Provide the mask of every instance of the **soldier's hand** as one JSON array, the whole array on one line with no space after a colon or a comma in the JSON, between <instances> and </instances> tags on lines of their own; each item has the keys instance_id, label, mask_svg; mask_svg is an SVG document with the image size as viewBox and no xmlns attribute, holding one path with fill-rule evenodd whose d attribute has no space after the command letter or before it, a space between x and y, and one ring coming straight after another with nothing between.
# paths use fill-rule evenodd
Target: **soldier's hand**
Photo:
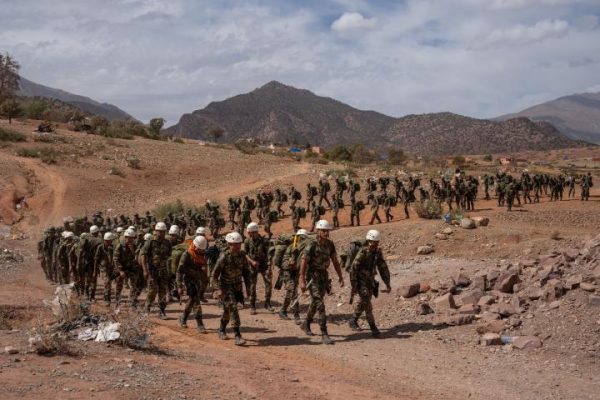
<instances>
[{"instance_id":1,"label":"soldier's hand","mask_svg":"<svg viewBox=\"0 0 600 400\"><path fill-rule=\"evenodd\" d=\"M216 289L213 294L213 298L221 300L223 296L222 290L220 289Z\"/></svg>"},{"instance_id":2,"label":"soldier's hand","mask_svg":"<svg viewBox=\"0 0 600 400\"><path fill-rule=\"evenodd\" d=\"M305 281L301 281L300 284L300 290L302 293L306 292L306 283Z\"/></svg>"},{"instance_id":3,"label":"soldier's hand","mask_svg":"<svg viewBox=\"0 0 600 400\"><path fill-rule=\"evenodd\" d=\"M339 277L339 281L340 287L344 288L343 287L345 286L343 276L341 276Z\"/></svg>"}]
</instances>

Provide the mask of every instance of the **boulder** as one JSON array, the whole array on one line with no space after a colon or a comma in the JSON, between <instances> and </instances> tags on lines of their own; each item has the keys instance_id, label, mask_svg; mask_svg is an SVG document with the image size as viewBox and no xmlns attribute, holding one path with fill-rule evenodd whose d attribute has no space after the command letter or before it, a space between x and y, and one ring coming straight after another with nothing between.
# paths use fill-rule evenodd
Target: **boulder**
<instances>
[{"instance_id":1,"label":"boulder","mask_svg":"<svg viewBox=\"0 0 600 400\"><path fill-rule=\"evenodd\" d=\"M433 236L438 240L447 240L448 238L449 237L445 234L441 233L437 233Z\"/></svg>"},{"instance_id":2,"label":"boulder","mask_svg":"<svg viewBox=\"0 0 600 400\"><path fill-rule=\"evenodd\" d=\"M458 309L458 314L474 315L479 313L479 308L477 305L473 304L465 304Z\"/></svg>"},{"instance_id":3,"label":"boulder","mask_svg":"<svg viewBox=\"0 0 600 400\"><path fill-rule=\"evenodd\" d=\"M536 349L542 347L542 341L538 338L534 336L519 336L514 338L512 342L513 347L521 350Z\"/></svg>"},{"instance_id":4,"label":"boulder","mask_svg":"<svg viewBox=\"0 0 600 400\"><path fill-rule=\"evenodd\" d=\"M482 290L478 289L471 289L473 290L464 291L459 297L459 301L461 305L473 304L473 305L477 304L480 299L484 294Z\"/></svg>"},{"instance_id":5,"label":"boulder","mask_svg":"<svg viewBox=\"0 0 600 400\"><path fill-rule=\"evenodd\" d=\"M447 293L434 299L434 303L437 310L450 310L456 308L456 306L453 295L449 293Z\"/></svg>"},{"instance_id":6,"label":"boulder","mask_svg":"<svg viewBox=\"0 0 600 400\"><path fill-rule=\"evenodd\" d=\"M472 278L470 287L474 289L478 289L484 292L487 288L487 274L477 274Z\"/></svg>"},{"instance_id":7,"label":"boulder","mask_svg":"<svg viewBox=\"0 0 600 400\"><path fill-rule=\"evenodd\" d=\"M446 227L442 232L443 234L450 235L454 233L452 232L454 232L452 228L448 227Z\"/></svg>"},{"instance_id":8,"label":"boulder","mask_svg":"<svg viewBox=\"0 0 600 400\"><path fill-rule=\"evenodd\" d=\"M523 298L530 300L536 300L542 297L543 295L543 290L539 288L531 286L526 288L521 292Z\"/></svg>"},{"instance_id":9,"label":"boulder","mask_svg":"<svg viewBox=\"0 0 600 400\"><path fill-rule=\"evenodd\" d=\"M543 298L545 301L550 302L558 299L562 297L565 291L563 283L557 279L550 279L547 283L544 289Z\"/></svg>"},{"instance_id":10,"label":"boulder","mask_svg":"<svg viewBox=\"0 0 600 400\"><path fill-rule=\"evenodd\" d=\"M429 314L434 313L434 311L428 303L418 303L416 309L416 314L419 315L425 315Z\"/></svg>"},{"instance_id":11,"label":"boulder","mask_svg":"<svg viewBox=\"0 0 600 400\"><path fill-rule=\"evenodd\" d=\"M481 334L490 333L496 333L498 334L502 332L505 328L505 321L501 320L492 320L494 321L489 321L484 323L480 325L476 328L477 333Z\"/></svg>"},{"instance_id":12,"label":"boulder","mask_svg":"<svg viewBox=\"0 0 600 400\"><path fill-rule=\"evenodd\" d=\"M486 306L493 304L496 300L494 296L486 295L485 295L481 297L478 302L477 305L481 307Z\"/></svg>"},{"instance_id":13,"label":"boulder","mask_svg":"<svg viewBox=\"0 0 600 400\"><path fill-rule=\"evenodd\" d=\"M426 245L422 245L424 246L419 246L417 249L417 254L422 255L426 255L431 253L434 251L432 246Z\"/></svg>"},{"instance_id":14,"label":"boulder","mask_svg":"<svg viewBox=\"0 0 600 400\"><path fill-rule=\"evenodd\" d=\"M571 262L573 261L579 256L580 252L578 249L572 248L567 248L562 251L563 256L567 262Z\"/></svg>"},{"instance_id":15,"label":"boulder","mask_svg":"<svg viewBox=\"0 0 600 400\"><path fill-rule=\"evenodd\" d=\"M464 229L475 229L477 225L476 226L476 222L472 219L468 218L463 218L460 222L460 227Z\"/></svg>"},{"instance_id":16,"label":"boulder","mask_svg":"<svg viewBox=\"0 0 600 400\"><path fill-rule=\"evenodd\" d=\"M469 314L465 315L461 315L457 314L455 315L451 315L447 316L445 320L445 324L452 326L457 326L464 325L472 323L474 319L474 315Z\"/></svg>"},{"instance_id":17,"label":"boulder","mask_svg":"<svg viewBox=\"0 0 600 400\"><path fill-rule=\"evenodd\" d=\"M596 285L590 283L584 282L583 281L580 285L580 288L585 291L592 292L594 292L596 289Z\"/></svg>"},{"instance_id":18,"label":"boulder","mask_svg":"<svg viewBox=\"0 0 600 400\"><path fill-rule=\"evenodd\" d=\"M579 274L568 277L565 282L565 288L568 290L572 290L578 288L583 281L583 276L580 274Z\"/></svg>"},{"instance_id":19,"label":"boulder","mask_svg":"<svg viewBox=\"0 0 600 400\"><path fill-rule=\"evenodd\" d=\"M419 292L421 293L425 293L431 290L431 286L427 283L425 283L421 282Z\"/></svg>"},{"instance_id":20,"label":"boulder","mask_svg":"<svg viewBox=\"0 0 600 400\"><path fill-rule=\"evenodd\" d=\"M421 286L419 282L414 282L412 283L411 283L399 286L397 290L397 295L401 296L405 298L410 298L415 296L420 293L420 288Z\"/></svg>"},{"instance_id":21,"label":"boulder","mask_svg":"<svg viewBox=\"0 0 600 400\"><path fill-rule=\"evenodd\" d=\"M499 314L502 317L508 317L512 315L517 313L518 311L512 304L502 303L498 303L491 305L489 309L490 312Z\"/></svg>"},{"instance_id":22,"label":"boulder","mask_svg":"<svg viewBox=\"0 0 600 400\"><path fill-rule=\"evenodd\" d=\"M455 285L461 287L465 287L470 285L471 281L467 275L463 273L459 273L452 279L454 279Z\"/></svg>"},{"instance_id":23,"label":"boulder","mask_svg":"<svg viewBox=\"0 0 600 400\"><path fill-rule=\"evenodd\" d=\"M497 345L501 345L502 343L500 335L496 333L492 333L490 332L488 333L484 333L480 338L480 344L484 346Z\"/></svg>"},{"instance_id":24,"label":"boulder","mask_svg":"<svg viewBox=\"0 0 600 400\"><path fill-rule=\"evenodd\" d=\"M494 289L506 293L513 293L513 286L521 281L517 273L509 273L511 272L500 275L497 280L494 286Z\"/></svg>"},{"instance_id":25,"label":"boulder","mask_svg":"<svg viewBox=\"0 0 600 400\"><path fill-rule=\"evenodd\" d=\"M454 281L452 278L448 278L442 280L434 281L431 286L431 290L435 292L437 292L441 294L450 293L454 293L456 290L456 286Z\"/></svg>"}]
</instances>

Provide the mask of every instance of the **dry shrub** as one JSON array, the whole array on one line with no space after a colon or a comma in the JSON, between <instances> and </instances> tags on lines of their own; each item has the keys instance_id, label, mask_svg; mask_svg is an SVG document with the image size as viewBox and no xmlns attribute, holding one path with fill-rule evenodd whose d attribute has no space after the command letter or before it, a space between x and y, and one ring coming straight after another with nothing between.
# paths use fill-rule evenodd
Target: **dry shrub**
<instances>
[{"instance_id":1,"label":"dry shrub","mask_svg":"<svg viewBox=\"0 0 600 400\"><path fill-rule=\"evenodd\" d=\"M422 202L417 202L413 203L415 210L417 214L420 218L431 219L439 219L441 216L443 211L442 206L440 202L433 199L428 199Z\"/></svg>"},{"instance_id":2,"label":"dry shrub","mask_svg":"<svg viewBox=\"0 0 600 400\"><path fill-rule=\"evenodd\" d=\"M125 173L118 168L114 167L109 170L109 175L113 175L118 176L122 178L124 178L126 177Z\"/></svg>"},{"instance_id":3,"label":"dry shrub","mask_svg":"<svg viewBox=\"0 0 600 400\"><path fill-rule=\"evenodd\" d=\"M17 131L11 129L1 128L0 129L0 141L11 142L25 142L27 137L23 134Z\"/></svg>"},{"instance_id":4,"label":"dry shrub","mask_svg":"<svg viewBox=\"0 0 600 400\"><path fill-rule=\"evenodd\" d=\"M557 241L561 240L562 239L559 231L554 231L550 236L551 239Z\"/></svg>"},{"instance_id":5,"label":"dry shrub","mask_svg":"<svg viewBox=\"0 0 600 400\"><path fill-rule=\"evenodd\" d=\"M155 353L164 353L164 350L160 349L159 344L155 340L151 338L150 330L152 325L148 318L148 316L143 313L132 311L127 312L122 312L114 316L115 321L120 323L119 331L120 333L120 337L119 341L122 346L131 349L147 351Z\"/></svg>"},{"instance_id":6,"label":"dry shrub","mask_svg":"<svg viewBox=\"0 0 600 400\"><path fill-rule=\"evenodd\" d=\"M140 164L142 162L137 158L131 158L127 159L127 166L130 168L135 169L139 169L141 168Z\"/></svg>"},{"instance_id":7,"label":"dry shrub","mask_svg":"<svg viewBox=\"0 0 600 400\"><path fill-rule=\"evenodd\" d=\"M79 354L70 341L66 333L58 331L54 331L44 328L35 331L30 342L33 349L38 355L45 356L54 356L59 355L72 356L76 356Z\"/></svg>"}]
</instances>

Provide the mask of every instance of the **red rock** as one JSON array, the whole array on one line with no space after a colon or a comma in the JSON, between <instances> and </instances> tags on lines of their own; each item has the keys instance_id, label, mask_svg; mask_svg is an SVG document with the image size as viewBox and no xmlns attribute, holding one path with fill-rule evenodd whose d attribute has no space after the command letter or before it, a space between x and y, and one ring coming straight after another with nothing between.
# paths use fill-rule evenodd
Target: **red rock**
<instances>
[{"instance_id":1,"label":"red rock","mask_svg":"<svg viewBox=\"0 0 600 400\"><path fill-rule=\"evenodd\" d=\"M580 253L578 249L570 248L563 250L562 254L566 261L569 262L573 261L578 257Z\"/></svg>"},{"instance_id":2,"label":"red rock","mask_svg":"<svg viewBox=\"0 0 600 400\"><path fill-rule=\"evenodd\" d=\"M415 282L408 284L399 286L397 290L397 295L401 296L405 298L408 298L416 296L420 291L420 286L421 286L419 282Z\"/></svg>"},{"instance_id":3,"label":"red rock","mask_svg":"<svg viewBox=\"0 0 600 400\"><path fill-rule=\"evenodd\" d=\"M543 296L543 290L539 288L535 287L528 287L522 292L527 299L532 300L536 300Z\"/></svg>"},{"instance_id":4,"label":"red rock","mask_svg":"<svg viewBox=\"0 0 600 400\"><path fill-rule=\"evenodd\" d=\"M468 276L462 273L460 273L454 277L454 281L456 286L463 287L469 286L471 282L471 281Z\"/></svg>"},{"instance_id":5,"label":"red rock","mask_svg":"<svg viewBox=\"0 0 600 400\"><path fill-rule=\"evenodd\" d=\"M565 284L565 288L568 290L572 290L578 288L583 281L583 276L580 274L576 274L578 275L574 275L567 278Z\"/></svg>"},{"instance_id":6,"label":"red rock","mask_svg":"<svg viewBox=\"0 0 600 400\"><path fill-rule=\"evenodd\" d=\"M465 304L458 309L459 314L471 314L473 315L478 313L479 311L479 307L473 304Z\"/></svg>"},{"instance_id":7,"label":"red rock","mask_svg":"<svg viewBox=\"0 0 600 400\"><path fill-rule=\"evenodd\" d=\"M474 319L474 315L451 315L446 318L445 323L448 325L453 326L457 326L464 325L472 323Z\"/></svg>"},{"instance_id":8,"label":"red rock","mask_svg":"<svg viewBox=\"0 0 600 400\"><path fill-rule=\"evenodd\" d=\"M580 285L580 288L585 291L592 292L594 292L596 289L596 285L590 283L584 282L583 281Z\"/></svg>"},{"instance_id":9,"label":"red rock","mask_svg":"<svg viewBox=\"0 0 600 400\"><path fill-rule=\"evenodd\" d=\"M500 276L497 280L495 285L493 289L501 291L505 293L513 293L513 287L515 284L520 282L519 275L515 273L507 273Z\"/></svg>"},{"instance_id":10,"label":"red rock","mask_svg":"<svg viewBox=\"0 0 600 400\"><path fill-rule=\"evenodd\" d=\"M448 236L446 234L442 233L437 233L433 236L437 239L440 240L447 240L448 238Z\"/></svg>"},{"instance_id":11,"label":"red rock","mask_svg":"<svg viewBox=\"0 0 600 400\"><path fill-rule=\"evenodd\" d=\"M498 313L500 316L504 317L508 317L512 315L517 313L519 311L511 304L502 303L499 303L491 305L489 311L494 313Z\"/></svg>"},{"instance_id":12,"label":"red rock","mask_svg":"<svg viewBox=\"0 0 600 400\"><path fill-rule=\"evenodd\" d=\"M480 338L480 344L485 346L496 345L501 345L502 343L501 339L499 334L495 333L484 333Z\"/></svg>"},{"instance_id":13,"label":"red rock","mask_svg":"<svg viewBox=\"0 0 600 400\"><path fill-rule=\"evenodd\" d=\"M429 284L421 282L419 292L421 293L425 293L432 289L431 288Z\"/></svg>"},{"instance_id":14,"label":"red rock","mask_svg":"<svg viewBox=\"0 0 600 400\"><path fill-rule=\"evenodd\" d=\"M445 294L434 299L434 303L436 307L436 309L444 310L444 309L448 310L456 308L456 306L452 294L448 293Z\"/></svg>"},{"instance_id":15,"label":"red rock","mask_svg":"<svg viewBox=\"0 0 600 400\"><path fill-rule=\"evenodd\" d=\"M489 286L489 287L493 287L501 274L502 273L498 270L492 270L487 273L487 279Z\"/></svg>"},{"instance_id":16,"label":"red rock","mask_svg":"<svg viewBox=\"0 0 600 400\"><path fill-rule=\"evenodd\" d=\"M501 320L492 320L494 321L489 321L484 323L476 328L477 333L481 334L490 333L501 333L505 328L505 321Z\"/></svg>"},{"instance_id":17,"label":"red rock","mask_svg":"<svg viewBox=\"0 0 600 400\"><path fill-rule=\"evenodd\" d=\"M561 281L557 279L550 279L544 289L543 298L546 301L553 301L558 299L562 297L564 293L564 287Z\"/></svg>"},{"instance_id":18,"label":"red rock","mask_svg":"<svg viewBox=\"0 0 600 400\"><path fill-rule=\"evenodd\" d=\"M534 336L519 336L514 338L512 344L515 348L522 350L541 348L542 346L542 341L538 338Z\"/></svg>"},{"instance_id":19,"label":"red rock","mask_svg":"<svg viewBox=\"0 0 600 400\"><path fill-rule=\"evenodd\" d=\"M487 274L479 274L475 276L474 276L471 282L470 288L474 289L479 289L484 292L487 288Z\"/></svg>"},{"instance_id":20,"label":"red rock","mask_svg":"<svg viewBox=\"0 0 600 400\"><path fill-rule=\"evenodd\" d=\"M460 304L464 305L469 304L477 304L479 300L483 295L483 291L479 289L472 289L474 290L463 291L459 297L459 300Z\"/></svg>"},{"instance_id":21,"label":"red rock","mask_svg":"<svg viewBox=\"0 0 600 400\"><path fill-rule=\"evenodd\" d=\"M480 306L489 305L493 304L495 301L495 297L493 296L485 295L480 298L477 304L478 305Z\"/></svg>"}]
</instances>

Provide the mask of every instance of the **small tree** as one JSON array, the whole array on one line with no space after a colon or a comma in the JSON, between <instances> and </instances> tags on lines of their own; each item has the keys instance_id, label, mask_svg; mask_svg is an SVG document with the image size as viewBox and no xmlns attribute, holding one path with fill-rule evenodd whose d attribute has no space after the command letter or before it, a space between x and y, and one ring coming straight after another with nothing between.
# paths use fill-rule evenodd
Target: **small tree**
<instances>
[{"instance_id":1,"label":"small tree","mask_svg":"<svg viewBox=\"0 0 600 400\"><path fill-rule=\"evenodd\" d=\"M377 154L372 150L368 148L361 144L355 146L352 150L352 161L358 163L362 164L366 164L374 162L377 158Z\"/></svg>"},{"instance_id":2,"label":"small tree","mask_svg":"<svg viewBox=\"0 0 600 400\"><path fill-rule=\"evenodd\" d=\"M5 55L0 54L0 102L14 97L19 88L20 78L18 74L20 66L8 53Z\"/></svg>"},{"instance_id":3,"label":"small tree","mask_svg":"<svg viewBox=\"0 0 600 400\"><path fill-rule=\"evenodd\" d=\"M483 158L484 161L489 161L490 163L493 159L491 154L486 154Z\"/></svg>"},{"instance_id":4,"label":"small tree","mask_svg":"<svg viewBox=\"0 0 600 400\"><path fill-rule=\"evenodd\" d=\"M334 161L352 161L352 154L350 150L346 147L342 145L338 145L325 153L325 158Z\"/></svg>"},{"instance_id":5,"label":"small tree","mask_svg":"<svg viewBox=\"0 0 600 400\"><path fill-rule=\"evenodd\" d=\"M34 119L43 119L43 115L48 107L47 103L41 100L35 100L27 104L24 108L24 113L27 118Z\"/></svg>"},{"instance_id":6,"label":"small tree","mask_svg":"<svg viewBox=\"0 0 600 400\"><path fill-rule=\"evenodd\" d=\"M99 115L94 115L94 116L90 118L90 124L94 133L100 134L104 134L107 130L109 126L110 123L107 118L104 117Z\"/></svg>"},{"instance_id":7,"label":"small tree","mask_svg":"<svg viewBox=\"0 0 600 400\"><path fill-rule=\"evenodd\" d=\"M405 162L407 157L405 155L403 150L399 148L389 148L388 151L388 162L391 164L395 165L399 165Z\"/></svg>"},{"instance_id":8,"label":"small tree","mask_svg":"<svg viewBox=\"0 0 600 400\"><path fill-rule=\"evenodd\" d=\"M158 136L166 121L164 118L158 117L156 118L152 118L149 123L150 130L153 135Z\"/></svg>"},{"instance_id":9,"label":"small tree","mask_svg":"<svg viewBox=\"0 0 600 400\"><path fill-rule=\"evenodd\" d=\"M216 142L223 136L225 132L223 128L219 127L216 127L209 130L208 135L209 136L214 139L212 140L215 142Z\"/></svg>"},{"instance_id":10,"label":"small tree","mask_svg":"<svg viewBox=\"0 0 600 400\"><path fill-rule=\"evenodd\" d=\"M0 106L0 113L9 119L9 124L13 123L12 122L12 118L18 117L22 112L22 108L19 103L14 100L10 99L4 101Z\"/></svg>"}]
</instances>

